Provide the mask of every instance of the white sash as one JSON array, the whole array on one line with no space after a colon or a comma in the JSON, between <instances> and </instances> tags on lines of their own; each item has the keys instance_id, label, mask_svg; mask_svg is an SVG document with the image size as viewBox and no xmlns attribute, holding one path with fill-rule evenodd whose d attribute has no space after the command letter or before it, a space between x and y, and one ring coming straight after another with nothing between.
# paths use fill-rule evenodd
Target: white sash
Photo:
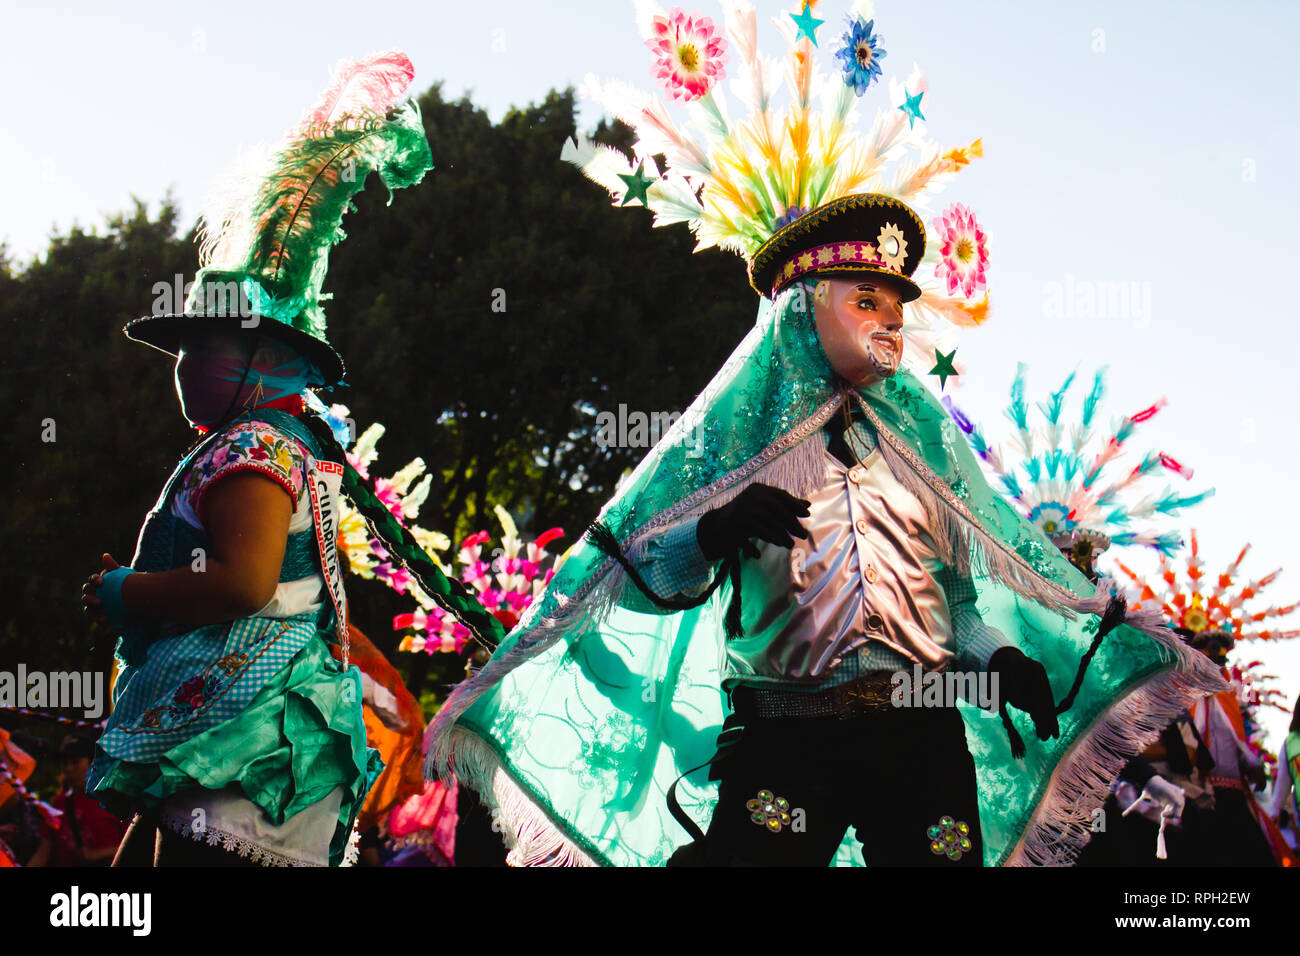
<instances>
[{"instance_id":1,"label":"white sash","mask_svg":"<svg viewBox=\"0 0 1300 956\"><path fill-rule=\"evenodd\" d=\"M346 599L338 553L337 541L340 516L341 486L344 466L338 463L308 458L308 485L312 507L315 536L326 585L337 619L337 631L342 649L344 668L349 666L349 645Z\"/></svg>"}]
</instances>

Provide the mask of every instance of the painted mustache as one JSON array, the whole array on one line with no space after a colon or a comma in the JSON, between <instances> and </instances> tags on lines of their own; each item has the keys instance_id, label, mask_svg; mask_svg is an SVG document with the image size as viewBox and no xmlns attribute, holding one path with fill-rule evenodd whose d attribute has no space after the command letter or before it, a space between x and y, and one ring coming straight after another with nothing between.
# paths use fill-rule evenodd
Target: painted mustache
<instances>
[{"instance_id":1,"label":"painted mustache","mask_svg":"<svg viewBox=\"0 0 1300 956\"><path fill-rule=\"evenodd\" d=\"M892 373L898 366L901 361L903 346L902 333L876 330L859 339L861 350L878 372Z\"/></svg>"}]
</instances>

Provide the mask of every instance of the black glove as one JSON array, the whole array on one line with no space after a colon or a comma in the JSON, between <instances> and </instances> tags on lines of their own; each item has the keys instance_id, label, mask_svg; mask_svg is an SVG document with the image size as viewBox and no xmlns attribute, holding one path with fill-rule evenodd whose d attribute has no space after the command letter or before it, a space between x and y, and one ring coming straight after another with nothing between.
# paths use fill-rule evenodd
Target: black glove
<instances>
[{"instance_id":1,"label":"black glove","mask_svg":"<svg viewBox=\"0 0 1300 956\"><path fill-rule=\"evenodd\" d=\"M810 502L793 496L783 490L754 482L728 503L701 516L697 524L697 540L705 558L711 561L720 559L739 547L748 557L757 557L759 552L749 539L756 538L786 548L792 547L794 537L808 539L809 535L798 519L810 515Z\"/></svg>"},{"instance_id":2,"label":"black glove","mask_svg":"<svg viewBox=\"0 0 1300 956\"><path fill-rule=\"evenodd\" d=\"M1033 720L1038 738L1043 741L1059 735L1057 707L1046 671L1042 664L1028 657L1016 647L1002 647L992 655L988 667L989 673L997 673L999 692L1003 708L1009 704L1029 714ZM1016 753L1018 736L1012 737L1013 756L1023 756L1023 744L1019 745L1022 753Z\"/></svg>"}]
</instances>

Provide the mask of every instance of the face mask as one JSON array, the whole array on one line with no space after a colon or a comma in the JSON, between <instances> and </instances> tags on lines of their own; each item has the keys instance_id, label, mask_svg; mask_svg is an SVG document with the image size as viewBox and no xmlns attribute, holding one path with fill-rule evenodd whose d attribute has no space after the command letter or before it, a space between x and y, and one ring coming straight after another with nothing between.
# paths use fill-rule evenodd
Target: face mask
<instances>
[{"instance_id":1,"label":"face mask","mask_svg":"<svg viewBox=\"0 0 1300 956\"><path fill-rule=\"evenodd\" d=\"M302 393L312 381L320 381L319 374L311 362L286 346L264 343L258 346L258 340L227 335L210 335L186 343L179 352L176 366L175 383L185 417L192 425L209 427L263 403Z\"/></svg>"},{"instance_id":2,"label":"face mask","mask_svg":"<svg viewBox=\"0 0 1300 956\"><path fill-rule=\"evenodd\" d=\"M817 284L814 299L817 331L823 348L834 371L856 388L893 376L902 359L901 315L894 309L898 296L876 280L825 280Z\"/></svg>"}]
</instances>

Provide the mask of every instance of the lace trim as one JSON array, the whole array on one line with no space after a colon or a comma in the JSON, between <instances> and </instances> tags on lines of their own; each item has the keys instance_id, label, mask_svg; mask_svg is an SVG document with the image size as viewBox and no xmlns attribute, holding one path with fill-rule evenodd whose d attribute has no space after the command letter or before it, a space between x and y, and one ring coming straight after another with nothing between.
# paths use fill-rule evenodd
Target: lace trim
<instances>
[{"instance_id":1,"label":"lace trim","mask_svg":"<svg viewBox=\"0 0 1300 956\"><path fill-rule=\"evenodd\" d=\"M218 846L222 849L265 866L310 867L319 865L301 860L273 851L233 833L211 826L195 830L188 821L179 820L165 813L162 818L167 827L182 836L187 837L197 842L205 842L210 846Z\"/></svg>"},{"instance_id":2,"label":"lace trim","mask_svg":"<svg viewBox=\"0 0 1300 956\"><path fill-rule=\"evenodd\" d=\"M354 821L349 838L340 867L351 867L356 865L360 856L360 844L361 834Z\"/></svg>"}]
</instances>

